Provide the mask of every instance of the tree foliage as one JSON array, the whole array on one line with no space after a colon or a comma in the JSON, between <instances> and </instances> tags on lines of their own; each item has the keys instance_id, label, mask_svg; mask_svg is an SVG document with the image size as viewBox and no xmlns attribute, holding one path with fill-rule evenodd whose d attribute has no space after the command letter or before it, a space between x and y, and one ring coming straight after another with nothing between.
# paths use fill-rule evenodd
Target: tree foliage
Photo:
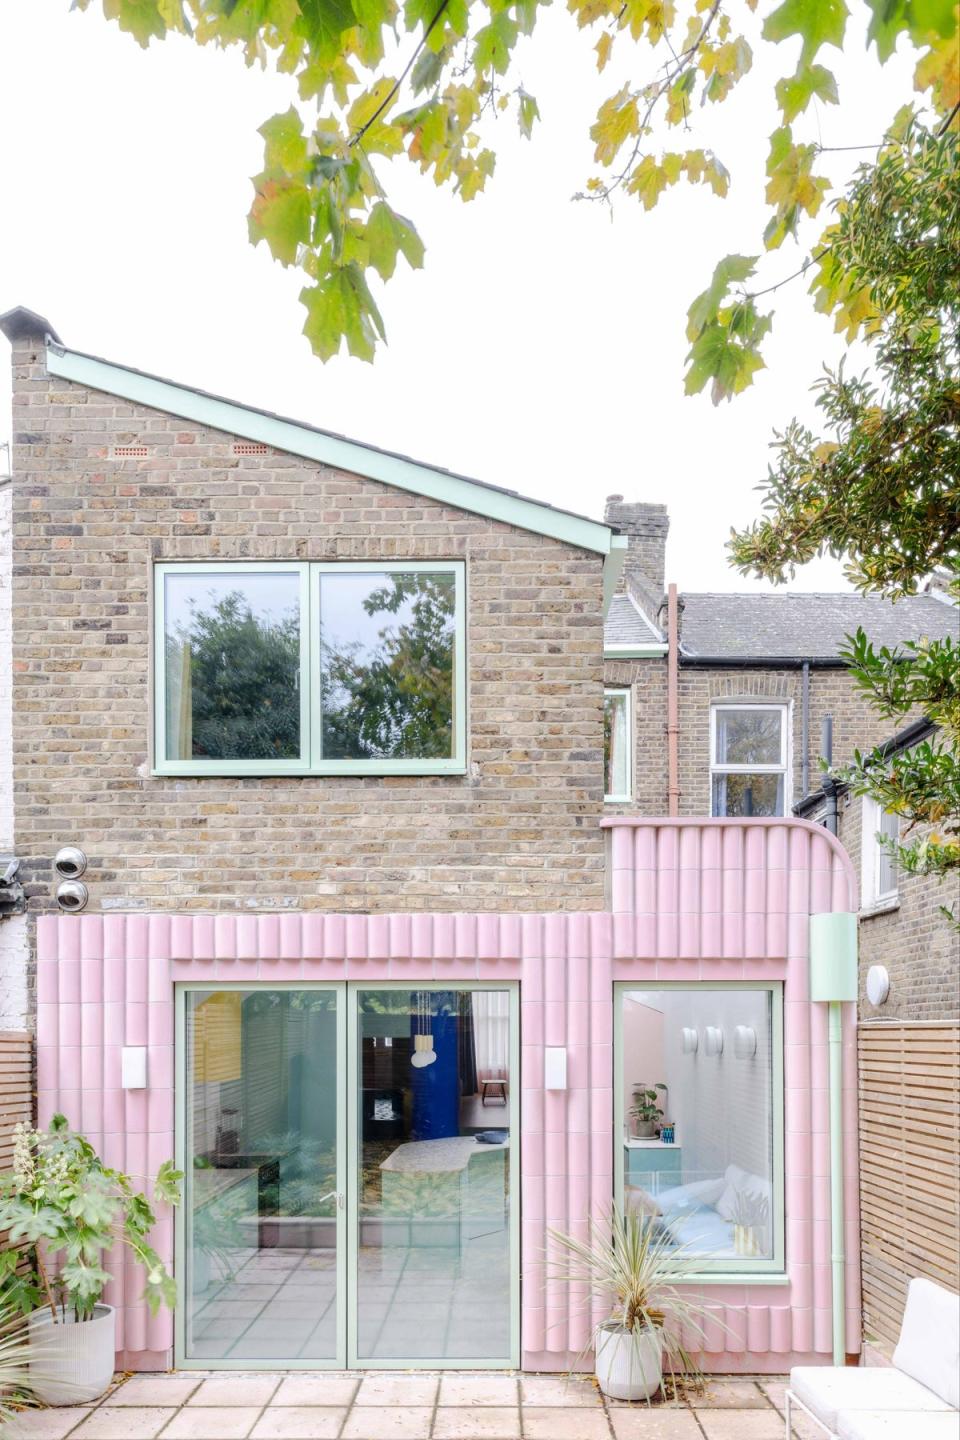
<instances>
[{"instance_id":1,"label":"tree foliage","mask_svg":"<svg viewBox=\"0 0 960 1440\"><path fill-rule=\"evenodd\" d=\"M522 135L530 139L541 116L537 102L515 79L518 43L534 33L542 0L289 0L102 0L103 13L144 46L175 31L203 44L240 48L248 64L271 64L292 77L299 100L317 104L320 118L305 125L295 103L263 124L264 157L248 222L252 242L266 242L276 260L303 271L304 331L316 354L327 360L345 344L351 354L370 361L386 329L367 277L390 280L400 256L414 269L423 265L424 247L412 221L397 213L384 193L385 161L403 156L468 202L481 193L494 173L496 156L486 141L491 116L511 111ZM599 71L631 46L640 47L642 76L619 87L602 103L590 132L597 169L578 197L610 202L620 194L648 209L681 180L725 197L731 181L728 168L712 150L687 146L683 137L694 109L725 102L751 68L753 55L742 28L759 0L566 0L577 26L589 35ZM836 79L823 62L824 46L842 47L850 11L846 0L784 0L764 17L761 43L802 42L795 70L789 62L774 87L782 122L770 137L765 194L772 213L761 244L774 251L821 209L831 182L820 170L821 147L797 132L813 101L838 103ZM746 288L760 257L727 256L690 310L688 393L710 385L715 402L745 389L763 363L760 346L772 323ZM903 37L917 48L915 85L939 114L949 114L960 98L956 0L864 0L870 17L869 42L882 63ZM407 60L398 73L389 73L383 37L391 31L407 42ZM821 282L818 296L824 309L843 315L847 298ZM92 0L73 0L73 7L86 11Z\"/></svg>"},{"instance_id":2,"label":"tree foliage","mask_svg":"<svg viewBox=\"0 0 960 1440\"><path fill-rule=\"evenodd\" d=\"M826 308L838 308L849 331L866 339L874 362L871 378L827 371L816 387L825 433L818 434L794 420L774 444L776 459L764 485L766 514L730 541L733 562L744 571L778 581L821 552L847 556L848 575L860 589L898 596L915 591L919 582L939 567L956 574L960 560L960 144L956 132L935 134L909 124L871 166L863 166L839 205L815 286ZM859 793L869 793L904 822L898 862L907 870L947 874L960 872L960 646L953 636L876 650L861 629L844 651L856 682L893 731L920 713L937 725L934 740L891 756L883 747L857 755L841 775ZM960 605L960 578L950 588Z\"/></svg>"}]
</instances>

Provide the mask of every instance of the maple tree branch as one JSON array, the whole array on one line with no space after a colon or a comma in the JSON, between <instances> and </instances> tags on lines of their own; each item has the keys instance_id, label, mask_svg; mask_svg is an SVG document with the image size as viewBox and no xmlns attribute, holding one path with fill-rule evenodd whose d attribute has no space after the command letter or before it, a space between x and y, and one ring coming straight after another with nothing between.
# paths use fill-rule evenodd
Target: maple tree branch
<instances>
[{"instance_id":1,"label":"maple tree branch","mask_svg":"<svg viewBox=\"0 0 960 1440\"><path fill-rule=\"evenodd\" d=\"M357 145L370 128L394 99L431 34L447 7L448 0L441 0L439 7L430 21L417 45L410 56L406 65L398 78L391 87L385 98L359 130L348 142L350 147Z\"/></svg>"},{"instance_id":2,"label":"maple tree branch","mask_svg":"<svg viewBox=\"0 0 960 1440\"><path fill-rule=\"evenodd\" d=\"M821 251L809 257L799 269L776 283L758 291L744 292L744 298L748 300L754 300L777 290L783 286L804 275L812 265L817 263L829 253L830 247L824 247Z\"/></svg>"},{"instance_id":3,"label":"maple tree branch","mask_svg":"<svg viewBox=\"0 0 960 1440\"><path fill-rule=\"evenodd\" d=\"M587 198L607 201L628 176L641 150L653 111L671 85L686 71L705 40L721 6L722 0L714 0L701 29L695 41L677 57L670 46L676 62L672 69L668 63L663 67L666 72L661 80L656 82L654 91L639 127L639 132L629 158L624 168L611 183L595 194Z\"/></svg>"}]
</instances>

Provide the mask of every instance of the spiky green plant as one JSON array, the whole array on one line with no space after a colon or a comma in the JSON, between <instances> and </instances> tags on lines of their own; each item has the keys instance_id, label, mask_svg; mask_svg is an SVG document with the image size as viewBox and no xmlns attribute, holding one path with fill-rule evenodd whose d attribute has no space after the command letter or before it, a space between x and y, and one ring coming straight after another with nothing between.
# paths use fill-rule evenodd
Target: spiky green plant
<instances>
[{"instance_id":1,"label":"spiky green plant","mask_svg":"<svg viewBox=\"0 0 960 1440\"><path fill-rule=\"evenodd\" d=\"M31 1392L29 1363L30 1349L26 1327L18 1306L0 1294L0 1428L5 1427L22 1404L29 1401Z\"/></svg>"},{"instance_id":2,"label":"spiky green plant","mask_svg":"<svg viewBox=\"0 0 960 1440\"><path fill-rule=\"evenodd\" d=\"M708 1318L726 1328L706 1305L677 1288L695 1278L701 1261L675 1242L668 1228L652 1216L630 1213L623 1215L615 1205L601 1220L591 1217L585 1242L550 1228L549 1237L564 1252L560 1258L548 1256L547 1269L553 1277L582 1290L582 1307L589 1315L597 1298L611 1306L611 1321L620 1328L622 1338L639 1350L639 1337L649 1329L660 1333L666 1370L675 1388L679 1374L698 1386L704 1381L701 1368L679 1338L685 1329L701 1340L705 1337L702 1322ZM577 1361L582 1361L593 1347L592 1335Z\"/></svg>"}]
</instances>

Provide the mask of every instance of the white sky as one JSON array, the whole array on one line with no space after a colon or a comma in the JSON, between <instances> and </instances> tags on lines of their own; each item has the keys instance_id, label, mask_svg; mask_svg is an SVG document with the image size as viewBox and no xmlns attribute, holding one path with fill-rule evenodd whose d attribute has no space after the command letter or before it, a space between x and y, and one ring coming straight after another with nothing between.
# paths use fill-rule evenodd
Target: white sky
<instances>
[{"instance_id":1,"label":"white sky","mask_svg":"<svg viewBox=\"0 0 960 1440\"><path fill-rule=\"evenodd\" d=\"M764 588L728 569L723 547L730 528L755 516L773 430L796 413L813 417L810 382L844 351L828 320L814 314L802 280L779 292L766 370L749 393L722 407L683 394L685 310L725 252L756 253L767 216L762 197L767 136L776 123L772 81L796 60L793 45L755 50L755 70L725 104L696 112L689 142L716 151L734 177L724 202L699 187L678 187L649 215L625 197L613 212L568 198L595 172L588 130L598 105L627 75L650 76L650 50L621 39L623 59L596 76L592 44L560 5L545 13L532 42L525 42L517 77L538 99L544 120L530 143L519 138L513 113L488 123L499 166L486 194L467 206L402 159L379 169L391 202L415 220L428 250L425 270L412 274L402 262L381 297L390 342L372 366L343 356L323 367L302 337L301 272L284 270L246 240L246 215L263 150L257 126L296 97L290 78L245 69L241 56L173 38L145 52L94 9L70 14L68 0L4 0L0 14L0 311L22 303L44 314L72 347L261 406L597 517L608 492L668 503L672 515L667 574L687 590ZM839 73L841 105L811 110L803 136L832 146L874 142L911 90L909 57L893 59L881 73L856 36L845 57L830 49L821 57ZM837 562L821 561L797 574L796 589L847 589ZM762 262L765 284L797 268L805 251L790 243ZM838 180L867 153L823 156ZM808 224L807 243L818 236L823 216ZM0 438L10 433L5 399Z\"/></svg>"}]
</instances>

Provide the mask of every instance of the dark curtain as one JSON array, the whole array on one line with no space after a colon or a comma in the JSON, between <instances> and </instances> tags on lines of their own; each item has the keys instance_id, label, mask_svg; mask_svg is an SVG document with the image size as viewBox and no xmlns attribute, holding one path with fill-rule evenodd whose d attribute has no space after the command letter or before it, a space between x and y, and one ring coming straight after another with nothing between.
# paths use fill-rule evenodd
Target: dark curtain
<instances>
[{"instance_id":1,"label":"dark curtain","mask_svg":"<svg viewBox=\"0 0 960 1440\"><path fill-rule=\"evenodd\" d=\"M458 1025L458 1057L461 1095L471 1096L478 1094L478 1082L476 1057L474 1021L472 995L468 992L459 992Z\"/></svg>"}]
</instances>

